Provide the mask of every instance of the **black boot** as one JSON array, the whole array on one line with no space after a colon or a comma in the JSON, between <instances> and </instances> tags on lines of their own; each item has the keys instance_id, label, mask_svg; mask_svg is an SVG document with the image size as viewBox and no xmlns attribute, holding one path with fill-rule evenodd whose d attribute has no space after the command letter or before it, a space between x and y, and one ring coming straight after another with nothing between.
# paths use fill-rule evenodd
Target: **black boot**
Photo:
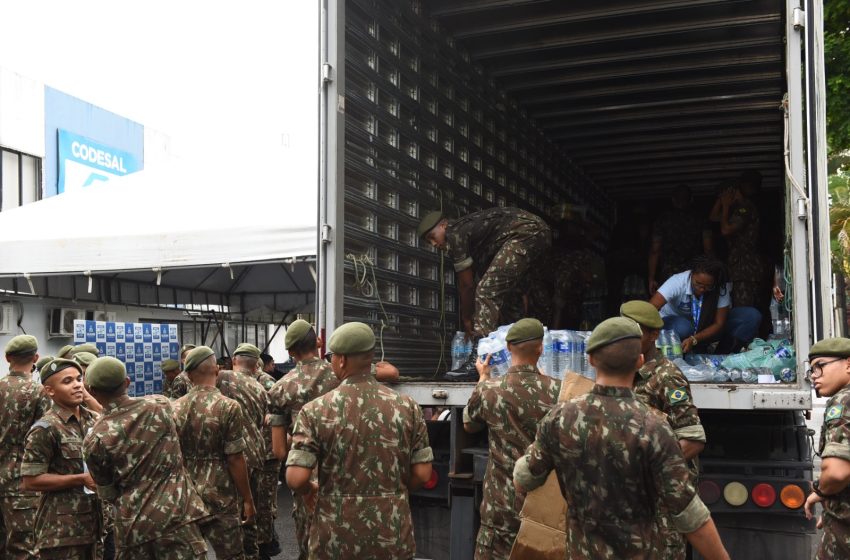
<instances>
[{"instance_id":1,"label":"black boot","mask_svg":"<svg viewBox=\"0 0 850 560\"><path fill-rule=\"evenodd\" d=\"M477 381L479 377L475 364L477 359L477 350L478 344L482 337L476 335L473 341L471 352L465 361L455 370L447 372L444 376L445 379L451 381Z\"/></svg>"}]
</instances>

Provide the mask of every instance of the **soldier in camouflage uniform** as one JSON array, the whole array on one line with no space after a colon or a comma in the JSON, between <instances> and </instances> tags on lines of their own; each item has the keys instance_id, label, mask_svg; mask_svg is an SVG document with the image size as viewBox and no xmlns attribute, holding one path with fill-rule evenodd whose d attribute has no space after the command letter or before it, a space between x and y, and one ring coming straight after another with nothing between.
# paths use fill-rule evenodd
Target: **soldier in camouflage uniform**
<instances>
[{"instance_id":1,"label":"soldier in camouflage uniform","mask_svg":"<svg viewBox=\"0 0 850 560\"><path fill-rule=\"evenodd\" d=\"M330 363L319 357L319 353L322 343L312 326L306 321L299 319L292 323L286 331L285 345L288 352L297 362L295 368L278 381L269 392L270 405L269 410L274 454L280 460L285 461L288 453L287 437L291 436L296 417L304 405L334 389L340 384L334 373ZM309 526L310 514L302 495L293 493L292 517L295 523L296 537L299 548L299 560L306 560L309 556ZM311 481L318 481L315 470Z\"/></svg>"},{"instance_id":2,"label":"soldier in camouflage uniform","mask_svg":"<svg viewBox=\"0 0 850 560\"><path fill-rule=\"evenodd\" d=\"M516 461L532 442L539 422L558 400L560 381L542 374L535 366L542 352L543 325L535 319L526 318L515 323L507 333L506 339L513 363L505 375L495 379L489 379L489 366L478 360L480 379L470 398L463 415L464 429L472 434L488 427L489 441L489 459L483 485L483 497L480 509L480 526L476 541L475 560L508 560L520 525L519 515L526 495L515 490L512 480L513 469Z\"/></svg>"},{"instance_id":3,"label":"soldier in camouflage uniform","mask_svg":"<svg viewBox=\"0 0 850 560\"><path fill-rule=\"evenodd\" d=\"M104 412L83 441L84 457L101 499L114 504L116 509L115 534L117 557L121 560L146 560L152 558L163 560L205 559L207 549L199 525L209 516L186 471L169 400L160 395L132 399L125 393L129 383L123 363L113 357L102 357L94 361L86 370L85 383L89 391L104 408Z\"/></svg>"},{"instance_id":4,"label":"soldier in camouflage uniform","mask_svg":"<svg viewBox=\"0 0 850 560\"><path fill-rule=\"evenodd\" d=\"M408 493L430 479L433 454L428 442L427 428L420 408L410 397L398 394L379 383L371 373L375 342L373 331L364 323L348 323L336 329L330 340L334 373L342 381L339 387L304 405L296 420L292 448L287 457L286 483L298 494L309 493L308 501L315 500L314 514L310 527L310 558L315 560L342 559L351 560L385 558L397 560L410 560L416 553ZM311 482L313 470L318 465L318 484Z\"/></svg>"},{"instance_id":5,"label":"soldier in camouflage uniform","mask_svg":"<svg viewBox=\"0 0 850 560\"><path fill-rule=\"evenodd\" d=\"M162 395L172 399L177 398L174 394L174 384L175 380L181 371L179 362L172 359L167 359L162 361L161 366L163 377L163 382Z\"/></svg>"},{"instance_id":6,"label":"soldier in camouflage uniform","mask_svg":"<svg viewBox=\"0 0 850 560\"><path fill-rule=\"evenodd\" d=\"M26 435L32 425L50 409L52 404L49 398L44 394L40 385L32 380L31 367L38 361L37 340L30 335L21 335L11 338L5 348L5 356L9 366L9 374L0 380L0 515L0 557L11 560L30 559L34 554L33 527L39 494L21 489L20 466L23 455Z\"/></svg>"},{"instance_id":7,"label":"soldier in camouflage uniform","mask_svg":"<svg viewBox=\"0 0 850 560\"><path fill-rule=\"evenodd\" d=\"M53 407L33 425L28 434L21 469L24 488L42 493L34 523L35 543L41 560L93 560L100 548L103 522L100 504L94 492L95 486L93 479L85 470L82 450L83 438L97 418L97 414L82 406L83 400L82 367L74 360L57 359L45 365L41 370L40 377L46 392L53 401Z\"/></svg>"},{"instance_id":8,"label":"soldier in camouflage uniform","mask_svg":"<svg viewBox=\"0 0 850 560\"><path fill-rule=\"evenodd\" d=\"M587 347L590 363L597 369L597 381L590 393L555 406L540 423L535 441L516 463L514 480L519 489L527 491L542 485L551 470L555 470L564 496L569 506L566 544L570 559L654 558L664 548L654 512L660 500L671 515L674 525L706 559L728 559L708 510L698 496L676 438L665 418L636 399L632 386L635 371L644 363L640 351L641 329L633 320L619 317L603 321L590 336Z\"/></svg>"},{"instance_id":9,"label":"soldier in camouflage uniform","mask_svg":"<svg viewBox=\"0 0 850 560\"><path fill-rule=\"evenodd\" d=\"M218 559L244 559L240 512L240 499L246 522L252 522L255 514L254 500L251 493L247 466L243 453L246 447L244 414L239 403L222 395L214 385L218 372L214 351L203 345L190 351L185 361L185 370L192 381L190 392L173 403L174 415L186 468L207 509L212 516L202 527L204 535L212 545Z\"/></svg>"},{"instance_id":10,"label":"soldier in camouflage uniform","mask_svg":"<svg viewBox=\"0 0 850 560\"><path fill-rule=\"evenodd\" d=\"M419 226L418 231L431 245L447 252L452 260L457 274L462 325L467 335L482 337L493 331L501 324L515 321L523 316L523 311L517 304L525 292L527 276L533 265L551 247L551 231L545 221L536 215L514 208L490 208L450 222L439 212L432 212L425 216ZM473 290L474 278L476 274L480 279Z\"/></svg>"},{"instance_id":11,"label":"soldier in camouflage uniform","mask_svg":"<svg viewBox=\"0 0 850 560\"><path fill-rule=\"evenodd\" d=\"M811 347L809 355L810 368L807 373L812 382L819 397L831 397L826 405L820 437L819 454L822 459L820 478L812 484L813 493L808 496L805 505L807 518L812 519L814 505L821 502L824 510L817 527L823 529L823 536L816 556L818 560L829 560L841 558L850 558L850 472L850 341L846 338L833 338L819 341Z\"/></svg>"},{"instance_id":12,"label":"soldier in camouflage uniform","mask_svg":"<svg viewBox=\"0 0 850 560\"><path fill-rule=\"evenodd\" d=\"M174 399L179 398L187 394L191 386L191 382L188 376L184 371L180 371L176 376L170 385L168 397ZM185 363L186 355L197 346L190 344L184 344L181 348L180 360L181 365Z\"/></svg>"},{"instance_id":13,"label":"soldier in camouflage uniform","mask_svg":"<svg viewBox=\"0 0 850 560\"><path fill-rule=\"evenodd\" d=\"M646 361L635 376L635 393L638 399L648 406L664 413L679 442L685 460L689 462L692 483L696 486L698 471L695 459L705 446L706 436L693 400L688 380L677 366L657 351L655 343L663 326L663 321L657 309L650 302L635 300L623 303L620 309L621 315L637 322L642 328L641 351ZM667 560L684 560L686 553L686 544L680 533L676 531L669 513L664 511L663 504L659 506L659 525L667 549L658 557Z\"/></svg>"}]
</instances>

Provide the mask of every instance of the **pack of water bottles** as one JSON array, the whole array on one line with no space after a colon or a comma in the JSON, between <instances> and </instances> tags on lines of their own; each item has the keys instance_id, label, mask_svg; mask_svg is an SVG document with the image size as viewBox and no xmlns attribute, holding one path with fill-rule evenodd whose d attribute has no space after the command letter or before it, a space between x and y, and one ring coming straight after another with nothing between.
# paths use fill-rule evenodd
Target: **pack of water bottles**
<instances>
[{"instance_id":1,"label":"pack of water bottles","mask_svg":"<svg viewBox=\"0 0 850 560\"><path fill-rule=\"evenodd\" d=\"M757 338L750 345L746 352L728 355L690 354L672 360L682 371L690 382L701 383L758 383L762 384L783 383L793 383L797 380L795 351L790 341L786 339L765 341Z\"/></svg>"}]
</instances>

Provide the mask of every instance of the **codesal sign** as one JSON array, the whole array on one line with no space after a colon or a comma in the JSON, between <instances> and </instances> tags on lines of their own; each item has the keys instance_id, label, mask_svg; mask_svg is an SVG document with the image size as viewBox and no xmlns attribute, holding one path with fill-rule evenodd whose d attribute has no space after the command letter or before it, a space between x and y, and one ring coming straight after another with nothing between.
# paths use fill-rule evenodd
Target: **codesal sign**
<instances>
[{"instance_id":1,"label":"codesal sign","mask_svg":"<svg viewBox=\"0 0 850 560\"><path fill-rule=\"evenodd\" d=\"M58 193L85 188L96 183L108 181L111 177L127 175L141 169L139 163L133 154L104 145L87 138L59 129L58 134L58 144L59 166Z\"/></svg>"}]
</instances>

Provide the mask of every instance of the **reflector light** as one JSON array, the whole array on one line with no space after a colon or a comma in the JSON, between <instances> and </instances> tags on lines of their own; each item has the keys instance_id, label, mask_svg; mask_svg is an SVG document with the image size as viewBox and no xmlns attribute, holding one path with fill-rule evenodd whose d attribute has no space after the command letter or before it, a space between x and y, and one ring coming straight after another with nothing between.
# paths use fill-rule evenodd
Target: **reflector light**
<instances>
[{"instance_id":1,"label":"reflector light","mask_svg":"<svg viewBox=\"0 0 850 560\"><path fill-rule=\"evenodd\" d=\"M431 476L429 480L422 487L427 490L431 490L437 486L439 479L438 475L436 470L432 470Z\"/></svg>"},{"instance_id":2,"label":"reflector light","mask_svg":"<svg viewBox=\"0 0 850 560\"><path fill-rule=\"evenodd\" d=\"M738 482L730 482L724 487L723 494L725 501L733 506L740 506L746 503L749 494L746 487L742 484Z\"/></svg>"},{"instance_id":3,"label":"reflector light","mask_svg":"<svg viewBox=\"0 0 850 560\"><path fill-rule=\"evenodd\" d=\"M713 481L707 480L699 482L699 496L706 505L711 505L715 503L720 499L721 493L720 485Z\"/></svg>"},{"instance_id":4,"label":"reflector light","mask_svg":"<svg viewBox=\"0 0 850 560\"><path fill-rule=\"evenodd\" d=\"M757 505L764 508L772 506L776 500L776 491L771 484L761 483L753 487L752 493L751 493L753 502Z\"/></svg>"},{"instance_id":5,"label":"reflector light","mask_svg":"<svg viewBox=\"0 0 850 560\"><path fill-rule=\"evenodd\" d=\"M782 504L791 509L798 509L804 504L806 496L803 490L798 485L790 484L782 488L780 495L780 500Z\"/></svg>"}]
</instances>

